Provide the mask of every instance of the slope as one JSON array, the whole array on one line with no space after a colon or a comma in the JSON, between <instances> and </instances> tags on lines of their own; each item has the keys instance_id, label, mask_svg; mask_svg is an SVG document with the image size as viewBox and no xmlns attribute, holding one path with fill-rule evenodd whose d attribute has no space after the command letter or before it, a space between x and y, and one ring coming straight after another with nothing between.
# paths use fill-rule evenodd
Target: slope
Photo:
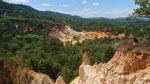
<instances>
[{"instance_id":1,"label":"slope","mask_svg":"<svg viewBox=\"0 0 150 84\"><path fill-rule=\"evenodd\" d=\"M7 3L1 0L0 1L0 15L14 16L19 17L23 17L32 18L30 17L35 18L46 19L50 19L53 17L51 16L60 17L76 17L78 16L73 16L69 15L56 12L48 11L39 11L29 6L23 5L13 4Z\"/></svg>"},{"instance_id":2,"label":"slope","mask_svg":"<svg viewBox=\"0 0 150 84\"><path fill-rule=\"evenodd\" d=\"M118 49L113 57L108 63L104 64L100 63L101 64L96 64L92 66L89 65L89 60L87 55L85 54L83 57L83 62L79 69L79 76L73 81L69 84L150 84L150 71L149 73L150 67L150 54L148 53L144 53L140 51L136 52L130 51L128 50L126 51L122 49Z\"/></svg>"}]
</instances>

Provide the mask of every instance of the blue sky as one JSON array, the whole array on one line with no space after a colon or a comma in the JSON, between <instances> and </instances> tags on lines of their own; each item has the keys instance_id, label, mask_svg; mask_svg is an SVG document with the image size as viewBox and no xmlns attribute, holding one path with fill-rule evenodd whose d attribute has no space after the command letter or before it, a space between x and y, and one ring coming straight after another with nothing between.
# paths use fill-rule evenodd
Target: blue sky
<instances>
[{"instance_id":1,"label":"blue sky","mask_svg":"<svg viewBox=\"0 0 150 84\"><path fill-rule=\"evenodd\" d=\"M54 11L67 14L80 16L83 17L87 18L92 17L105 17L110 18L125 17L130 13L136 8L139 7L134 4L134 0L3 0L10 3L21 4L32 6L34 8L43 11Z\"/></svg>"}]
</instances>

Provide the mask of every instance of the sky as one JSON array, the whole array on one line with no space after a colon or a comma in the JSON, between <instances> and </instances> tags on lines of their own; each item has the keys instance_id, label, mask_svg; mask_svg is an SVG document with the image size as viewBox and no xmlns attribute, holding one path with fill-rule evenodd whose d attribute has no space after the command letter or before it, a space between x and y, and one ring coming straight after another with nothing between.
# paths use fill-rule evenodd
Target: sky
<instances>
[{"instance_id":1,"label":"sky","mask_svg":"<svg viewBox=\"0 0 150 84\"><path fill-rule=\"evenodd\" d=\"M125 17L129 14L133 12L133 10L137 8L138 6L134 4L134 0L3 0L10 3L18 4L22 4L30 6L38 10L45 11L53 11L61 13L73 15L80 16L85 18L100 17L112 18Z\"/></svg>"}]
</instances>

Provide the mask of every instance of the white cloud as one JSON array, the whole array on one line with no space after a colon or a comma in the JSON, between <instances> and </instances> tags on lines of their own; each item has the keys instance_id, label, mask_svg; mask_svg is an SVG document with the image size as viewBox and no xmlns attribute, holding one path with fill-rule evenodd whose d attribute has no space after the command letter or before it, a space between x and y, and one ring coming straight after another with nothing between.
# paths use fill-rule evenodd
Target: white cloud
<instances>
[{"instance_id":1,"label":"white cloud","mask_svg":"<svg viewBox=\"0 0 150 84\"><path fill-rule=\"evenodd\" d=\"M50 4L46 3L44 3L40 5L44 6L50 6Z\"/></svg>"},{"instance_id":2,"label":"white cloud","mask_svg":"<svg viewBox=\"0 0 150 84\"><path fill-rule=\"evenodd\" d=\"M84 8L83 10L84 12L88 12L92 9L90 8Z\"/></svg>"},{"instance_id":3,"label":"white cloud","mask_svg":"<svg viewBox=\"0 0 150 84\"><path fill-rule=\"evenodd\" d=\"M99 6L99 3L98 2L94 2L93 4L92 2L92 6Z\"/></svg>"},{"instance_id":4,"label":"white cloud","mask_svg":"<svg viewBox=\"0 0 150 84\"><path fill-rule=\"evenodd\" d=\"M76 1L74 0L58 0L61 1Z\"/></svg>"},{"instance_id":5,"label":"white cloud","mask_svg":"<svg viewBox=\"0 0 150 84\"><path fill-rule=\"evenodd\" d=\"M121 17L125 17L133 11L126 9L121 9L123 10L119 9L115 9L110 11L91 11L91 9L89 8L84 8L84 10L80 11L74 11L70 12L62 11L56 11L58 12L66 14L75 15L80 16L85 18L96 17L101 17L114 18Z\"/></svg>"},{"instance_id":6,"label":"white cloud","mask_svg":"<svg viewBox=\"0 0 150 84\"><path fill-rule=\"evenodd\" d=\"M30 1L26 0L8 0L11 2L23 2L26 3Z\"/></svg>"},{"instance_id":7,"label":"white cloud","mask_svg":"<svg viewBox=\"0 0 150 84\"><path fill-rule=\"evenodd\" d=\"M69 6L71 5L63 4L59 6L66 7L71 7Z\"/></svg>"},{"instance_id":8,"label":"white cloud","mask_svg":"<svg viewBox=\"0 0 150 84\"><path fill-rule=\"evenodd\" d=\"M82 4L86 4L87 2L88 1L84 0L82 2Z\"/></svg>"},{"instance_id":9,"label":"white cloud","mask_svg":"<svg viewBox=\"0 0 150 84\"><path fill-rule=\"evenodd\" d=\"M45 11L47 9L43 8L34 8L40 11Z\"/></svg>"}]
</instances>

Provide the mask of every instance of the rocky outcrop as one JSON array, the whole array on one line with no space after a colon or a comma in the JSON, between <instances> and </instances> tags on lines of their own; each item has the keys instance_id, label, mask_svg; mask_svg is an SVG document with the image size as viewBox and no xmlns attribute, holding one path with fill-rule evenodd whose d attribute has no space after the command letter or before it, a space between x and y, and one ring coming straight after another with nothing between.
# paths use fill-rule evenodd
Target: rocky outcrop
<instances>
[{"instance_id":1,"label":"rocky outcrop","mask_svg":"<svg viewBox=\"0 0 150 84\"><path fill-rule=\"evenodd\" d=\"M15 72L15 77L13 78L14 84L54 84L53 80L48 76L45 74L35 72L31 70L29 70L26 68L24 68L18 67L16 71Z\"/></svg>"},{"instance_id":2,"label":"rocky outcrop","mask_svg":"<svg viewBox=\"0 0 150 84\"><path fill-rule=\"evenodd\" d=\"M150 54L148 53L136 52L125 50L118 49L113 57L108 63L104 64L100 63L101 64L95 64L92 66L91 66L88 64L84 64L84 61L82 64L79 69L79 76L70 83L71 84L150 84Z\"/></svg>"},{"instance_id":3,"label":"rocky outcrop","mask_svg":"<svg viewBox=\"0 0 150 84\"><path fill-rule=\"evenodd\" d=\"M74 30L69 26L64 26L62 30L61 26L60 28L56 28L48 33L48 35L59 39L63 42L65 42L63 43L70 41L68 42L72 42L72 44L74 44L78 42L80 42L80 43L84 41L85 40L92 39L90 40L105 38L120 38L120 39L125 37L125 34L119 34L118 36L110 35L108 34L110 33L100 32L88 32L84 31L82 32L78 32Z\"/></svg>"},{"instance_id":4,"label":"rocky outcrop","mask_svg":"<svg viewBox=\"0 0 150 84\"><path fill-rule=\"evenodd\" d=\"M51 79L48 75L36 72L35 72L32 70L30 70L24 67L24 68L22 67L13 65L12 62L4 62L0 57L0 84L54 84L55 81Z\"/></svg>"},{"instance_id":5,"label":"rocky outcrop","mask_svg":"<svg viewBox=\"0 0 150 84\"><path fill-rule=\"evenodd\" d=\"M45 74L33 72L30 72L31 76L32 74L33 80L32 79L31 84L54 84L54 82L50 77Z\"/></svg>"},{"instance_id":6,"label":"rocky outcrop","mask_svg":"<svg viewBox=\"0 0 150 84\"><path fill-rule=\"evenodd\" d=\"M66 84L61 76L60 75L57 79L55 84Z\"/></svg>"},{"instance_id":7,"label":"rocky outcrop","mask_svg":"<svg viewBox=\"0 0 150 84\"><path fill-rule=\"evenodd\" d=\"M83 80L87 79L86 78L84 73L85 73L84 67L85 65L89 65L90 63L89 57L88 56L86 52L83 56L83 60L82 64L79 69L79 77Z\"/></svg>"},{"instance_id":8,"label":"rocky outcrop","mask_svg":"<svg viewBox=\"0 0 150 84\"><path fill-rule=\"evenodd\" d=\"M90 61L87 53L86 52L83 56L83 64L88 65L90 64Z\"/></svg>"}]
</instances>

